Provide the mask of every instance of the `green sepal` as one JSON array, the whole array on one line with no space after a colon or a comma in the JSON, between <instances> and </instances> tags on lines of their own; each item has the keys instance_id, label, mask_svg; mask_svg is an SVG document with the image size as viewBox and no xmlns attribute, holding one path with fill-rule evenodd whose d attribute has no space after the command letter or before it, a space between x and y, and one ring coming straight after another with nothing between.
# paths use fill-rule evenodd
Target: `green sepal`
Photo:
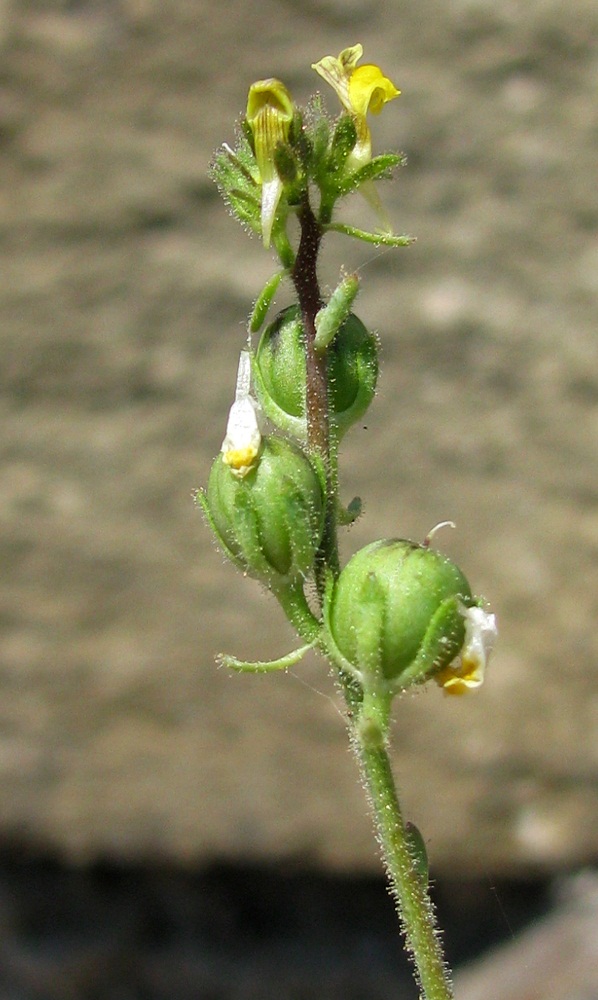
<instances>
[{"instance_id":1,"label":"green sepal","mask_svg":"<svg viewBox=\"0 0 598 1000\"><path fill-rule=\"evenodd\" d=\"M434 614L426 631L419 650L415 658L396 680L396 690L399 691L414 684L422 683L429 679L457 656L462 648L465 640L465 620L460 608L475 602L471 600L464 601L461 596L445 598Z\"/></svg>"},{"instance_id":2,"label":"green sepal","mask_svg":"<svg viewBox=\"0 0 598 1000\"><path fill-rule=\"evenodd\" d=\"M320 630L320 623L311 612L305 600L301 585L297 585L285 575L277 574L263 554L257 515L253 499L249 493L239 491L234 502L236 540L239 544L240 554L235 553L227 544L213 518L205 489L200 489L194 492L194 501L200 508L220 550L238 569L245 573L250 567L250 572L267 584L279 601L290 621L304 637ZM309 572L313 558L313 537L309 525L311 513L301 492L290 479L281 481L281 489L285 489L283 517L288 531L293 577L305 578ZM318 478L323 496L325 488L325 475L322 463L317 455L311 463Z\"/></svg>"},{"instance_id":3,"label":"green sepal","mask_svg":"<svg viewBox=\"0 0 598 1000\"><path fill-rule=\"evenodd\" d=\"M246 136L238 134L236 147L232 149L226 144L217 150L210 166L210 174L217 185L224 200L231 211L242 224L248 225L257 232L261 232L261 186L259 180L259 173L252 149Z\"/></svg>"},{"instance_id":4,"label":"green sepal","mask_svg":"<svg viewBox=\"0 0 598 1000\"><path fill-rule=\"evenodd\" d=\"M253 574L265 580L269 580L274 589L279 581L286 579L290 572L292 576L307 576L313 563L314 547L312 524L313 515L300 490L290 478L283 476L279 484L280 517L286 531L278 553L272 543L270 561L263 554L263 545L254 497L248 492L240 490L235 497L235 531L245 559ZM282 563L287 561L291 569L285 573Z\"/></svg>"},{"instance_id":5,"label":"green sepal","mask_svg":"<svg viewBox=\"0 0 598 1000\"><path fill-rule=\"evenodd\" d=\"M326 169L330 139L330 121L323 107L320 96L316 95L308 107L308 112L310 119L310 130L312 145L312 157L307 169L312 177L317 180L319 186L321 186L321 178Z\"/></svg>"},{"instance_id":6,"label":"green sepal","mask_svg":"<svg viewBox=\"0 0 598 1000\"><path fill-rule=\"evenodd\" d=\"M336 586L336 581L330 570L326 575L322 611L324 629L322 643L326 653L340 672L348 676L362 695L363 691L363 676L359 668L346 658L337 645L331 625L331 614Z\"/></svg>"},{"instance_id":7,"label":"green sepal","mask_svg":"<svg viewBox=\"0 0 598 1000\"><path fill-rule=\"evenodd\" d=\"M264 287L257 298L251 314L248 326L251 333L255 333L259 331L263 323L284 275L284 271L277 271L269 280Z\"/></svg>"},{"instance_id":8,"label":"green sepal","mask_svg":"<svg viewBox=\"0 0 598 1000\"><path fill-rule=\"evenodd\" d=\"M393 170L405 164L406 160L403 154L386 153L375 157L370 160L351 174L338 180L338 196L344 196L359 188L365 181L373 181L391 176Z\"/></svg>"},{"instance_id":9,"label":"green sepal","mask_svg":"<svg viewBox=\"0 0 598 1000\"><path fill-rule=\"evenodd\" d=\"M386 606L386 593L374 571L365 576L362 582L358 598L355 603L355 613L354 624L356 657L362 671L366 671L370 677L377 677L383 675L381 660L381 651L380 637L384 632L387 611Z\"/></svg>"},{"instance_id":10,"label":"green sepal","mask_svg":"<svg viewBox=\"0 0 598 1000\"><path fill-rule=\"evenodd\" d=\"M282 246L288 245L287 226L289 211L289 207L286 195L287 193L287 188L283 186L283 192L280 199L272 226L271 234L270 238L271 244L276 250L283 267L288 270L288 267L283 255ZM262 232L260 216L260 234Z\"/></svg>"},{"instance_id":11,"label":"green sepal","mask_svg":"<svg viewBox=\"0 0 598 1000\"><path fill-rule=\"evenodd\" d=\"M303 126L303 117L299 109L295 108L294 116L289 129L288 142L277 146L274 152L274 161L277 172L284 185L284 195L288 205L292 208L296 207L305 199L309 167L313 154L313 146L307 131Z\"/></svg>"},{"instance_id":12,"label":"green sepal","mask_svg":"<svg viewBox=\"0 0 598 1000\"><path fill-rule=\"evenodd\" d=\"M385 595L376 574L372 573L364 579L360 593L360 599L355 608L355 619L353 625L356 642L359 680L363 691L362 703L356 711L355 726L359 735L359 743L371 750L379 750L387 744L390 725L390 711L394 693L383 672L379 639L384 629L386 613ZM331 637L330 630L327 638Z\"/></svg>"},{"instance_id":13,"label":"green sepal","mask_svg":"<svg viewBox=\"0 0 598 1000\"><path fill-rule=\"evenodd\" d=\"M255 143L253 131L250 124L245 116L241 119L240 126L240 131L252 155L255 157Z\"/></svg>"},{"instance_id":14,"label":"green sepal","mask_svg":"<svg viewBox=\"0 0 598 1000\"><path fill-rule=\"evenodd\" d=\"M254 232L261 237L262 232L261 221L261 205L255 206L252 201L246 199L243 193L232 192L229 202L229 208L236 219L243 225L244 229Z\"/></svg>"},{"instance_id":15,"label":"green sepal","mask_svg":"<svg viewBox=\"0 0 598 1000\"><path fill-rule=\"evenodd\" d=\"M313 131L309 126L305 127L303 116L297 108L291 128L290 135L290 140L301 164L303 173L306 179L310 175L314 159L314 141L316 137Z\"/></svg>"},{"instance_id":16,"label":"green sepal","mask_svg":"<svg viewBox=\"0 0 598 1000\"><path fill-rule=\"evenodd\" d=\"M261 225L260 216L261 210L260 203L255 200L253 196L240 189L232 188L227 191L222 193L227 206L236 219L244 226L248 227L255 232L261 233Z\"/></svg>"},{"instance_id":17,"label":"green sepal","mask_svg":"<svg viewBox=\"0 0 598 1000\"><path fill-rule=\"evenodd\" d=\"M231 549L227 544L217 526L211 512L205 489L201 488L194 492L193 497L194 501L201 509L204 517L213 535L215 540L223 555L228 559L239 569L245 573L246 568L245 564L241 558L235 553Z\"/></svg>"},{"instance_id":18,"label":"green sepal","mask_svg":"<svg viewBox=\"0 0 598 1000\"><path fill-rule=\"evenodd\" d=\"M259 524L253 498L250 493L241 487L234 497L234 518L235 538L239 546L243 560L250 569L252 574L264 581L268 581L272 576L273 570L270 563L263 554L263 545L260 537Z\"/></svg>"},{"instance_id":19,"label":"green sepal","mask_svg":"<svg viewBox=\"0 0 598 1000\"><path fill-rule=\"evenodd\" d=\"M335 415L333 423L338 440L365 414L374 397L378 375L377 343L373 335L365 351L356 353L353 360L354 370L354 381L357 386L357 391L350 406Z\"/></svg>"},{"instance_id":20,"label":"green sepal","mask_svg":"<svg viewBox=\"0 0 598 1000\"><path fill-rule=\"evenodd\" d=\"M291 563L295 572L306 578L312 568L314 555L312 520L313 515L303 494L290 479L283 478L281 485L281 490L284 494L284 513L288 530L289 542L291 553Z\"/></svg>"},{"instance_id":21,"label":"green sepal","mask_svg":"<svg viewBox=\"0 0 598 1000\"><path fill-rule=\"evenodd\" d=\"M335 175L335 186L338 182L337 177L341 175L347 159L357 143L357 131L352 115L341 115L337 123L332 137L327 165L327 173Z\"/></svg>"},{"instance_id":22,"label":"green sepal","mask_svg":"<svg viewBox=\"0 0 598 1000\"><path fill-rule=\"evenodd\" d=\"M291 273L295 262L295 254L291 246L286 229L286 214L283 223L277 223L279 216L278 214L274 224L271 236L271 241L278 255L281 264L285 271Z\"/></svg>"},{"instance_id":23,"label":"green sepal","mask_svg":"<svg viewBox=\"0 0 598 1000\"><path fill-rule=\"evenodd\" d=\"M328 347L349 315L353 303L359 290L359 280L356 274L351 274L342 279L327 303L317 314L315 318L316 333L314 341L314 347L316 351L322 352Z\"/></svg>"}]
</instances>

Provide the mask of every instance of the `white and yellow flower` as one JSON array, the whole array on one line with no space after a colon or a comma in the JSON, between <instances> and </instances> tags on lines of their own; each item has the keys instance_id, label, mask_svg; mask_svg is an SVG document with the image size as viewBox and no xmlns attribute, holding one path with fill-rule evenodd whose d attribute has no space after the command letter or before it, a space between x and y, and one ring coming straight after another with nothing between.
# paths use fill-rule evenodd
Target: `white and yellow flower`
<instances>
[{"instance_id":1,"label":"white and yellow flower","mask_svg":"<svg viewBox=\"0 0 598 1000\"><path fill-rule=\"evenodd\" d=\"M243 478L256 466L262 439L260 424L261 414L257 401L250 395L251 373L251 360L248 351L241 351L236 386L235 400L229 411L226 433L221 449L222 461L230 467L232 473L239 478Z\"/></svg>"},{"instance_id":2,"label":"white and yellow flower","mask_svg":"<svg viewBox=\"0 0 598 1000\"><path fill-rule=\"evenodd\" d=\"M467 608L463 607L461 612L465 620L465 640L460 654L434 678L448 695L461 695L480 686L484 680L485 668L497 638L496 617L477 606Z\"/></svg>"}]
</instances>

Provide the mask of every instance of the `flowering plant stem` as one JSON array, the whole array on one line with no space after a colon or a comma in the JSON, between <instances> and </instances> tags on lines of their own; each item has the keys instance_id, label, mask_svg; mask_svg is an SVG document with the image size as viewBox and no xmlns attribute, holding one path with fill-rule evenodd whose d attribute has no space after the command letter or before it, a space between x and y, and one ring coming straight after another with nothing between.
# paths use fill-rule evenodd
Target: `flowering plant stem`
<instances>
[{"instance_id":1,"label":"flowering plant stem","mask_svg":"<svg viewBox=\"0 0 598 1000\"><path fill-rule=\"evenodd\" d=\"M199 490L196 498L222 551L240 570L260 580L276 598L304 644L276 660L247 662L228 655L219 658L232 669L261 673L295 666L309 649L317 647L333 666L345 698L353 748L359 760L408 951L412 955L422 1000L452 1000L452 991L429 896L425 845L417 829L403 821L388 755L391 705L394 696L432 679L453 696L480 687L496 634L495 616L486 612L458 566L430 546L437 526L419 543L400 538L380 539L359 550L341 569L337 539L339 528L354 522L362 507L356 496L345 509L339 501L338 446L346 430L359 421L374 398L378 373L378 339L351 310L358 291L357 275L344 275L325 302L316 275L322 237L331 230L380 246L407 246L411 238L393 234L374 184L404 162L400 154L372 155L367 112L376 113L400 92L376 65L357 66L364 50L357 44L312 66L337 93L344 112L331 124L317 98L305 109L296 108L284 83L271 77L250 86L246 116L234 150L225 142L213 160L213 176L233 214L277 251L281 267L257 297L249 322L249 341L240 356L235 394L220 455L212 463L207 490ZM373 207L383 228L370 233L332 220L335 203L358 188ZM255 352L250 337L259 332L283 276L292 281L298 302L284 308L261 334ZM292 216L299 222L300 235L296 253L285 228Z\"/></svg>"},{"instance_id":2,"label":"flowering plant stem","mask_svg":"<svg viewBox=\"0 0 598 1000\"><path fill-rule=\"evenodd\" d=\"M434 910L428 892L428 879L418 870L417 860L402 817L387 748L375 739L373 745L366 729L352 724L352 743L360 764L370 799L380 844L408 949L412 955L424 1000L451 1000L453 994L435 923ZM316 315L322 304L317 275L317 258L323 231L313 212L307 195L298 214L301 231L299 247L291 274L301 310L306 352L306 401L308 448L319 457L326 471L326 509L323 538L316 559L316 584L322 601L326 572L339 576L339 560L336 525L337 497L336 450L331 447L331 436L325 353L315 350ZM361 696L351 678L341 669L339 675L350 719L357 718Z\"/></svg>"}]
</instances>

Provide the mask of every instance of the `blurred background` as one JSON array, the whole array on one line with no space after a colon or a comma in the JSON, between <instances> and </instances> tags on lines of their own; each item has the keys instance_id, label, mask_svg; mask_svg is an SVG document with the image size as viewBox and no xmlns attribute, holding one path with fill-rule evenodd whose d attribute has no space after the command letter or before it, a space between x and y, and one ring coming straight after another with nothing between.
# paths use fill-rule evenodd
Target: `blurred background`
<instances>
[{"instance_id":1,"label":"blurred background","mask_svg":"<svg viewBox=\"0 0 598 1000\"><path fill-rule=\"evenodd\" d=\"M418 237L411 248L384 252L334 235L324 244L322 287L333 288L342 265L359 269L363 285L356 311L381 336L383 365L378 399L346 441L341 458L342 494L364 499L365 514L343 539L345 557L376 536L423 538L435 523L450 517L458 526L437 539L499 616L500 640L484 689L461 702L429 690L397 703L394 758L406 813L426 837L449 958L456 965L459 1000L594 1000L598 997L597 888L598 830L598 239L598 9L593 0L261 0L0 0L0 548L0 1000L258 1000L387 1000L418 995L397 947L397 932L334 682L315 656L281 677L234 677L213 663L218 650L264 660L292 649L293 637L274 602L222 561L191 499L220 447L251 302L273 270L273 257L230 220L206 172L214 148L232 139L252 81L279 76L301 104L321 85L309 64L358 41L403 92L372 125L375 151L402 149L409 164L381 191L396 229ZM368 207L357 198L342 207L342 220L371 226Z\"/></svg>"}]
</instances>

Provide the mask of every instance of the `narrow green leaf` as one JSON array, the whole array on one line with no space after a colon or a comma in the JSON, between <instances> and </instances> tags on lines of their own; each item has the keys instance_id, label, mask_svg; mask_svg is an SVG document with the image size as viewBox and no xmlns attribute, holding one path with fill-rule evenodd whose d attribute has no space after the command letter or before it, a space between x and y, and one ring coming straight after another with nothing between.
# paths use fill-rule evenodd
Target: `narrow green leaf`
<instances>
[{"instance_id":1,"label":"narrow green leaf","mask_svg":"<svg viewBox=\"0 0 598 1000\"><path fill-rule=\"evenodd\" d=\"M340 223L330 223L324 226L325 231L330 232L338 232L347 235L376 246L386 246L391 247L408 246L415 242L415 238L405 234L399 235L376 233L369 232L347 225Z\"/></svg>"},{"instance_id":2,"label":"narrow green leaf","mask_svg":"<svg viewBox=\"0 0 598 1000\"><path fill-rule=\"evenodd\" d=\"M317 640L298 648L291 652L280 658L269 661L242 661L231 655L221 654L217 657L219 663L227 667L242 672L263 673L272 672L285 669L298 663L309 650L313 648Z\"/></svg>"}]
</instances>

